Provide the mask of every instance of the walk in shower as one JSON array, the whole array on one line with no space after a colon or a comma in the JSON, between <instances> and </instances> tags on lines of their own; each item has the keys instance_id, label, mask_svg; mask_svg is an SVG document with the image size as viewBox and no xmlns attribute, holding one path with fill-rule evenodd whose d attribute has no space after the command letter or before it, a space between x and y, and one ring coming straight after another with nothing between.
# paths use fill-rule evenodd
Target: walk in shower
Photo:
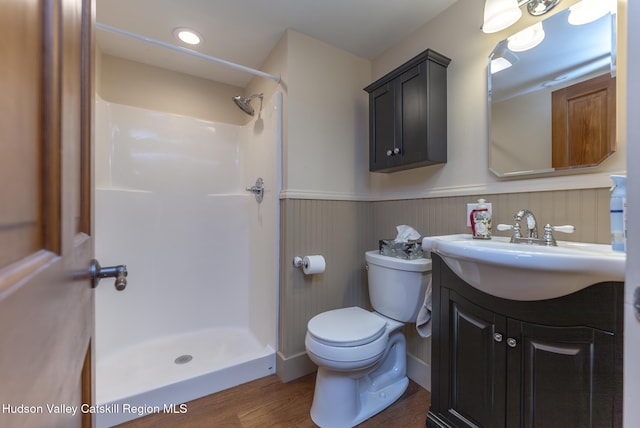
<instances>
[{"instance_id":1,"label":"walk in shower","mask_svg":"<svg viewBox=\"0 0 640 428\"><path fill-rule=\"evenodd\" d=\"M95 352L95 403L106 411L96 413L96 427L106 427L141 416L144 412L180 403L274 373L275 361L277 308L280 165L282 95L278 92L265 102L261 111L245 126L218 123L110 103L98 99L96 106L95 208L95 256L104 265L126 264L129 272L127 289L119 293L107 279L96 289ZM254 185L259 177L263 179L265 189L261 203L246 188ZM235 108L229 99L229 108Z\"/></svg>"}]
</instances>

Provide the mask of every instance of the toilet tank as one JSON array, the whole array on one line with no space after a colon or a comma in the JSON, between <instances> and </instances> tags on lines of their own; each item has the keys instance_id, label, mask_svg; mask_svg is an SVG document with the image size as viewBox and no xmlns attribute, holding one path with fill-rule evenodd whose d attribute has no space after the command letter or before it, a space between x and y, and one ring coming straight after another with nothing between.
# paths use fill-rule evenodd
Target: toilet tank
<instances>
[{"instance_id":1,"label":"toilet tank","mask_svg":"<svg viewBox=\"0 0 640 428\"><path fill-rule=\"evenodd\" d=\"M407 260L381 255L378 250L366 252L365 256L368 268L368 286L371 303L375 311L392 319L403 322L415 322L419 311L424 302L425 293L431 277L431 260L423 258L412 260Z\"/></svg>"}]
</instances>

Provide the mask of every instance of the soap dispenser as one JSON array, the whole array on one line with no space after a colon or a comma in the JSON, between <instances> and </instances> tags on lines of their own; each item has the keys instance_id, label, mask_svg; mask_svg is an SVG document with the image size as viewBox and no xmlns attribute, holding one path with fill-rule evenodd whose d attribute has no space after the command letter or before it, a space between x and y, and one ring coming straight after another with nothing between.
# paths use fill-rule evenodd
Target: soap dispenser
<instances>
[{"instance_id":1,"label":"soap dispenser","mask_svg":"<svg viewBox=\"0 0 640 428\"><path fill-rule=\"evenodd\" d=\"M472 229L472 235L474 239L491 239L491 233L492 229L491 220L491 215L484 199L479 199L477 207L470 212L470 222Z\"/></svg>"},{"instance_id":2,"label":"soap dispenser","mask_svg":"<svg viewBox=\"0 0 640 428\"><path fill-rule=\"evenodd\" d=\"M611 239L612 249L616 251L626 251L626 176L620 175L611 175L610 177L614 184L611 190L610 211L611 233Z\"/></svg>"}]
</instances>

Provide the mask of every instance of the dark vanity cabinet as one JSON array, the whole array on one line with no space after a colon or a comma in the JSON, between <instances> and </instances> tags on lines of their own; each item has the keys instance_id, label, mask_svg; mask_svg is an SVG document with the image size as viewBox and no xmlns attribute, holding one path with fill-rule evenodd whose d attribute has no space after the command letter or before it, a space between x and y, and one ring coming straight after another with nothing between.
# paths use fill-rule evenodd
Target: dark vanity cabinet
<instances>
[{"instance_id":1,"label":"dark vanity cabinet","mask_svg":"<svg viewBox=\"0 0 640 428\"><path fill-rule=\"evenodd\" d=\"M623 284L614 282L600 283L567 296L541 301L512 301L491 296L471 286L455 275L438 255L432 253L433 265L432 385L431 405L427 418L427 427L463 427L506 428L526 427L551 428L588 427L601 428L622 426L622 402Z\"/></svg>"},{"instance_id":2,"label":"dark vanity cabinet","mask_svg":"<svg viewBox=\"0 0 640 428\"><path fill-rule=\"evenodd\" d=\"M446 69L451 59L429 49L365 88L369 95L369 128L370 150L369 157L370 171L379 172L389 172L447 162L447 88Z\"/></svg>"}]
</instances>

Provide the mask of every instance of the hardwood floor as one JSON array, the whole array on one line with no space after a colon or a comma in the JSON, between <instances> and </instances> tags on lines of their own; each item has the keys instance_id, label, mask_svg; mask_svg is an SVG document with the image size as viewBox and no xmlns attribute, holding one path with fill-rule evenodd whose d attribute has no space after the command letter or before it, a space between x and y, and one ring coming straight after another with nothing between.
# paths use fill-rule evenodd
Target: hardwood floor
<instances>
[{"instance_id":1,"label":"hardwood floor","mask_svg":"<svg viewBox=\"0 0 640 428\"><path fill-rule=\"evenodd\" d=\"M117 426L121 428L177 428L201 428L205 427L224 428L239 428L268 427L294 428L316 427L309 415L315 384L315 373L287 383L282 383L275 375L264 378L195 400L187 403L187 412L182 414L154 414ZM384 411L358 426L368 428L391 428L395 427L410 428L424 428L431 394L410 380L409 387L400 399Z\"/></svg>"}]
</instances>

